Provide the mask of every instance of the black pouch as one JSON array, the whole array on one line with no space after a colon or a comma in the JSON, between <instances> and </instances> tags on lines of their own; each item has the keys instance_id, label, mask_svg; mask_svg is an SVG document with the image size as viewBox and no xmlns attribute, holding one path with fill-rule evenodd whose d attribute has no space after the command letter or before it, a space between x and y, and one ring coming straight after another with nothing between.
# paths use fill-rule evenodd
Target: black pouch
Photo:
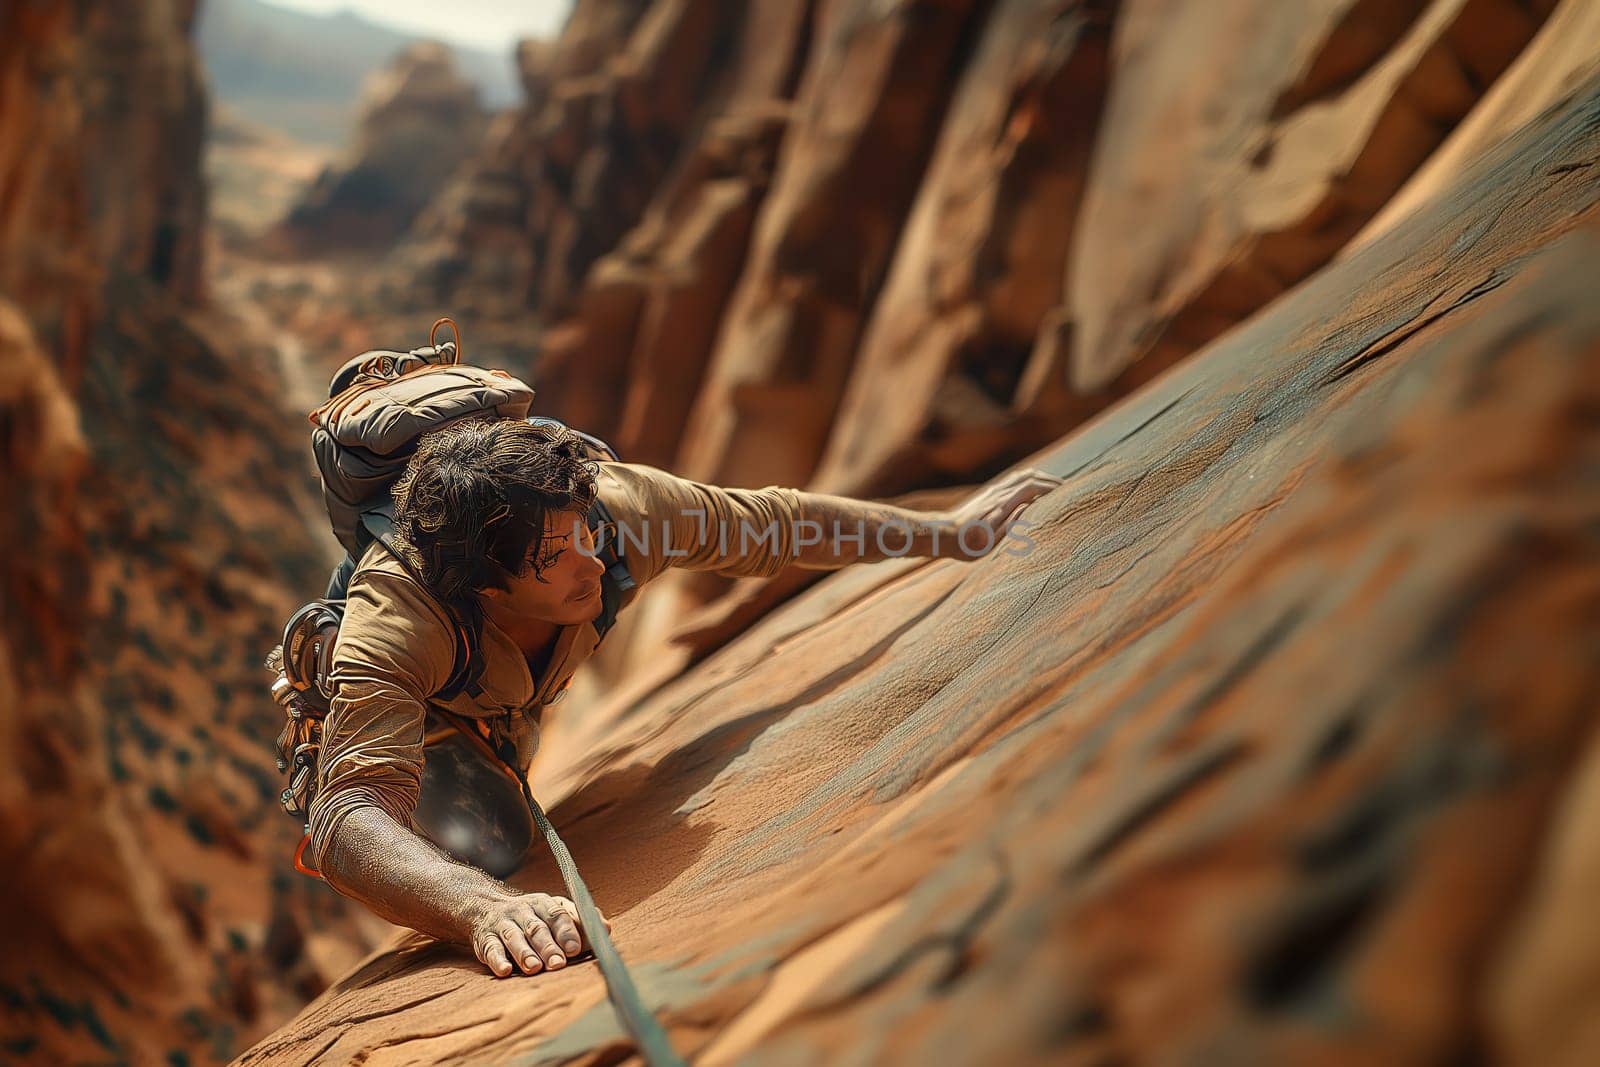
<instances>
[{"instance_id":1,"label":"black pouch","mask_svg":"<svg viewBox=\"0 0 1600 1067\"><path fill-rule=\"evenodd\" d=\"M533 841L534 827L529 808L517 784L472 743L455 732L427 746L418 804L412 816L416 829L456 859L502 879L520 868Z\"/></svg>"}]
</instances>

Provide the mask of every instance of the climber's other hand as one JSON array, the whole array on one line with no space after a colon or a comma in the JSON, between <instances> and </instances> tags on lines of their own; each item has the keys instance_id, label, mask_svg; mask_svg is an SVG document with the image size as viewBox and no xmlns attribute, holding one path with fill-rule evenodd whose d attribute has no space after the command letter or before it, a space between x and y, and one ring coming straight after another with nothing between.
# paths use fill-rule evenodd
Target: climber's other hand
<instances>
[{"instance_id":1,"label":"climber's other hand","mask_svg":"<svg viewBox=\"0 0 1600 1067\"><path fill-rule=\"evenodd\" d=\"M950 512L950 521L955 525L957 536L941 544L941 556L968 560L980 558L1004 541L1008 533L1029 504L1063 484L1063 479L1042 470L1027 468L1008 473L975 494Z\"/></svg>"}]
</instances>

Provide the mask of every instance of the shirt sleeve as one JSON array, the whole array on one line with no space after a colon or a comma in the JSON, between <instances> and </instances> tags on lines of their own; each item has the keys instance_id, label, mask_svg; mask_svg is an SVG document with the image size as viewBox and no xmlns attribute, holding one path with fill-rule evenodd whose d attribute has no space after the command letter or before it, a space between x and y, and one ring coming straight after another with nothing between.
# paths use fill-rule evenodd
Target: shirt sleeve
<instances>
[{"instance_id":1,"label":"shirt sleeve","mask_svg":"<svg viewBox=\"0 0 1600 1067\"><path fill-rule=\"evenodd\" d=\"M313 857L319 863L350 812L364 805L375 806L408 827L420 792L427 699L447 682L454 665L455 640L449 619L419 590L406 579L377 570L358 574L350 589L333 659L331 708L324 722L318 772L319 787L309 815Z\"/></svg>"},{"instance_id":2,"label":"shirt sleeve","mask_svg":"<svg viewBox=\"0 0 1600 1067\"><path fill-rule=\"evenodd\" d=\"M614 463L602 465L618 504L610 506L617 527L611 532L635 580L643 584L670 567L745 577L770 577L790 565L813 569L828 569L900 556L936 555L941 531L954 529L940 516L882 503L774 486L758 489L724 488L696 482L647 465Z\"/></svg>"}]
</instances>

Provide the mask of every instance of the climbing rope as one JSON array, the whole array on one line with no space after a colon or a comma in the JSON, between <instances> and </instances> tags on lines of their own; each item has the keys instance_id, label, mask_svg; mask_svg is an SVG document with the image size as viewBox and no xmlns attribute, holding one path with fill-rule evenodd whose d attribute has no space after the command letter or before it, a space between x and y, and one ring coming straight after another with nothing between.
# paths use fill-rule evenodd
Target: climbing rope
<instances>
[{"instance_id":1,"label":"climbing rope","mask_svg":"<svg viewBox=\"0 0 1600 1067\"><path fill-rule=\"evenodd\" d=\"M632 1036L645 1062L653 1067L683 1067L684 1061L676 1054L659 1022L644 1003L628 969L612 942L602 917L569 851L533 795L525 777L519 774L525 800L559 867L569 895L577 906L584 930L607 984L608 995L625 1027Z\"/></svg>"},{"instance_id":2,"label":"climbing rope","mask_svg":"<svg viewBox=\"0 0 1600 1067\"><path fill-rule=\"evenodd\" d=\"M453 713L435 707L435 714L484 752L519 784L528 807L558 866L569 896L576 905L583 930L602 972L608 995L624 1027L632 1037L648 1067L686 1067L685 1062L674 1051L663 1028L644 1002L628 968L612 942L601 914L569 851L534 796L525 775L517 770L513 763L491 747L484 737Z\"/></svg>"}]
</instances>

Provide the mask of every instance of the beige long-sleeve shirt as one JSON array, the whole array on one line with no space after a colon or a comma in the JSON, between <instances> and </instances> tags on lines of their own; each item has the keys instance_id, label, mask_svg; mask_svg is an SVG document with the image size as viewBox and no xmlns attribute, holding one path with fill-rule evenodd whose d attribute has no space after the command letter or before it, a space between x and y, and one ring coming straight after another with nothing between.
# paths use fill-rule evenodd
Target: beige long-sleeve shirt
<instances>
[{"instance_id":1,"label":"beige long-sleeve shirt","mask_svg":"<svg viewBox=\"0 0 1600 1067\"><path fill-rule=\"evenodd\" d=\"M507 734L524 739L536 731L540 709L558 695L600 642L592 623L562 627L546 666L535 676L523 651L489 619L483 621L480 650L484 669L476 696L464 693L445 703L435 698L454 672L457 643L448 614L385 549L373 545L353 575L332 665L333 704L324 724L317 796L310 813L313 858L319 863L350 811L374 804L404 826L410 824L420 791L427 709L435 703L463 717L513 724ZM756 490L711 487L642 464L600 463L597 493L614 518L616 544L638 587L673 567L739 576L772 576L788 565L827 569L894 556L938 554L940 534L951 530L938 516L882 504L773 486Z\"/></svg>"}]
</instances>

